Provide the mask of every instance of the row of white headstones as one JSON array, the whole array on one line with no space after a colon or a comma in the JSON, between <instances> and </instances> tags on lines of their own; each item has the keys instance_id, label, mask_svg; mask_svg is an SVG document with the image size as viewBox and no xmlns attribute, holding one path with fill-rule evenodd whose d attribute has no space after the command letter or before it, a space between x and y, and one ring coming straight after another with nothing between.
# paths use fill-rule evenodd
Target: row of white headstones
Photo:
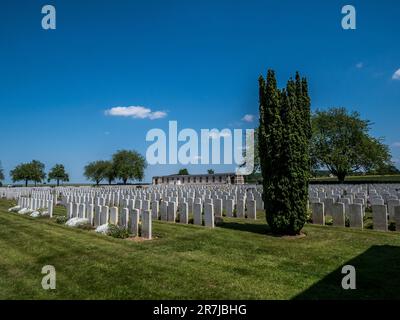
<instances>
[{"instance_id":1,"label":"row of white headstones","mask_svg":"<svg viewBox=\"0 0 400 320\"><path fill-rule=\"evenodd\" d=\"M193 213L193 224L198 225L203 225L211 228L215 228L215 218L223 216L223 211L229 217L256 219L257 215L256 201L250 198L242 199L238 199L235 210L235 204L234 199L226 199L201 197L197 198L160 197L156 194L153 195L154 200L149 200L145 197L138 197L134 198L128 197L113 201L108 199L108 196L96 197L88 197L80 195L73 196L69 195L64 199L67 209L67 215L69 219L78 218L88 219L89 223L96 227L109 223L128 229L132 235L138 235L138 220L142 221L142 236L147 237L151 237L151 228L152 220L157 220L187 224L189 223L189 213Z\"/></svg>"},{"instance_id":2,"label":"row of white headstones","mask_svg":"<svg viewBox=\"0 0 400 320\"><path fill-rule=\"evenodd\" d=\"M341 185L325 186L311 186L309 196L312 213L312 219L314 224L325 224L326 216L331 216L333 225L336 226L344 226L346 217L349 218L350 227L359 228L363 228L363 222L366 208L370 207L372 211L373 229L387 232L389 220L394 221L396 226L396 231L400 231L400 184L380 184L378 185L351 185L345 186Z\"/></svg>"},{"instance_id":3,"label":"row of white headstones","mask_svg":"<svg viewBox=\"0 0 400 320\"><path fill-rule=\"evenodd\" d=\"M26 188L8 190L8 196L17 198L19 207L32 210L36 210L42 207L50 208L51 216L53 211L53 202L57 205L57 198L67 209L67 219L86 219L89 224L96 227L108 224L114 224L129 230L130 234L137 237L140 233L143 238L152 238L152 219L189 224L189 213L193 214L193 225L203 225L211 228L215 228L215 218L224 216L242 218L257 219L257 209L262 209L261 193L256 188L240 187L223 188L219 187L189 186L170 187L166 186L141 189L129 187L108 187L102 188L72 187L51 189L47 188L32 188L29 197Z\"/></svg>"},{"instance_id":4,"label":"row of white headstones","mask_svg":"<svg viewBox=\"0 0 400 320\"><path fill-rule=\"evenodd\" d=\"M143 232L151 237L151 221L155 219L173 222L177 220L182 223L189 223L189 213L193 213L193 224L202 225L204 216L204 225L213 228L215 217L222 217L223 211L227 217L232 217L256 219L258 210L263 210L262 191L261 186L213 186L184 185L180 186L153 186L146 188L126 187L116 186L96 188L85 187L33 188L0 189L0 196L18 199L19 207L34 210L41 208L48 208L52 215L53 205L61 198L61 204L67 207L68 218L86 218L94 227L107 223L119 225L128 229L134 234L139 234L139 222L136 223L137 218L142 221L142 225L150 229ZM387 231L389 217L400 227L400 185L387 184L389 185L314 185L309 188L309 201L312 211L313 224L325 224L326 215L333 216L333 225L344 226L346 216L350 219L350 227L363 228L363 219L367 205L372 207L374 229Z\"/></svg>"}]
</instances>

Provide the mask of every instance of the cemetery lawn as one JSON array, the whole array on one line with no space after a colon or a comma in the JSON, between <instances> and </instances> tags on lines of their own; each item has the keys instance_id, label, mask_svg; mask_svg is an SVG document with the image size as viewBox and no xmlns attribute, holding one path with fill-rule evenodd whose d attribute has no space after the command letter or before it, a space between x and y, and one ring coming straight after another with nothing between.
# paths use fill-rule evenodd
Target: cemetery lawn
<instances>
[{"instance_id":1,"label":"cemetery lawn","mask_svg":"<svg viewBox=\"0 0 400 320\"><path fill-rule=\"evenodd\" d=\"M213 230L191 225L182 225L155 221L153 225L153 235L156 239L149 241L137 241L116 239L85 230L66 227L46 218L32 218L7 212L11 202L0 199L0 299L328 299L332 298L355 299L400 298L400 233L386 232L306 225L304 229L306 236L295 238L276 237L268 234L264 216L253 222L239 219L224 219L224 223ZM341 290L341 267L347 264L355 266L357 273L357 290ZM41 288L41 270L44 265L53 265L57 272L57 289L46 291ZM65 210L57 207L56 214L65 214Z\"/></svg>"}]
</instances>

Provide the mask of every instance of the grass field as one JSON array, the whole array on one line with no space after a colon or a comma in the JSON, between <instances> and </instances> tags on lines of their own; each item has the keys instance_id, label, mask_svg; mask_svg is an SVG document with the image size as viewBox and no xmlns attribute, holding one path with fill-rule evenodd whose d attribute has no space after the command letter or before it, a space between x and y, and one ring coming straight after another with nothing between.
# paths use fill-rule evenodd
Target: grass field
<instances>
[{"instance_id":1,"label":"grass field","mask_svg":"<svg viewBox=\"0 0 400 320\"><path fill-rule=\"evenodd\" d=\"M153 235L157 238L150 241L137 241L116 239L89 231L69 228L46 218L37 219L6 212L11 205L8 201L0 200L0 299L324 299L328 298L357 299L400 298L400 234L393 232L360 231L347 228L323 227L308 225L303 229L307 236L300 238L275 237L268 234L263 215L257 222L225 218L222 225L212 230L203 227L157 222L153 222ZM357 290L342 290L341 285L341 267L346 264L354 265L357 272ZM53 265L57 272L57 289L46 291L41 288L41 270L44 265ZM64 214L64 209L57 208L57 214Z\"/></svg>"}]
</instances>

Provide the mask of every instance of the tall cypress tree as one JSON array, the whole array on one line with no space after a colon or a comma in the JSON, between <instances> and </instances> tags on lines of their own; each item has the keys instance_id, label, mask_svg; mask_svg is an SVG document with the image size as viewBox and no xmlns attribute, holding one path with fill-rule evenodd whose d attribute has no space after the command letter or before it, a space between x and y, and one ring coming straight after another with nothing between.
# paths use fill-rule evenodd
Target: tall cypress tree
<instances>
[{"instance_id":1,"label":"tall cypress tree","mask_svg":"<svg viewBox=\"0 0 400 320\"><path fill-rule=\"evenodd\" d=\"M306 80L301 78L297 72L295 80L290 79L287 83L286 89L278 90L274 72L269 69L266 82L261 78L259 79L260 97L259 153L263 180L263 196L266 212L267 221L273 232L280 234L298 234L306 221L306 210L310 164L309 158L310 122L309 100Z\"/></svg>"}]
</instances>

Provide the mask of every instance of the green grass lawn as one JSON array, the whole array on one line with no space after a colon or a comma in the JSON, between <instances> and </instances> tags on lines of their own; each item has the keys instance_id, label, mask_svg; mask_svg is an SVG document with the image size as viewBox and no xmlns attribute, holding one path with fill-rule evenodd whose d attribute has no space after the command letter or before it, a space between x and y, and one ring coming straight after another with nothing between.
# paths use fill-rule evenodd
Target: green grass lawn
<instances>
[{"instance_id":1,"label":"green grass lawn","mask_svg":"<svg viewBox=\"0 0 400 320\"><path fill-rule=\"evenodd\" d=\"M302 238L285 238L268 235L264 217L254 222L245 220L224 218L224 224L214 229L190 225L181 225L157 221L153 223L154 240L140 242L116 239L85 230L69 228L45 218L36 219L6 212L11 205L8 201L0 200L0 299L252 299L389 298L400 298L400 234L393 232L382 232L307 225L304 229L306 236ZM346 264L355 265L357 272L357 290L341 290L341 267ZM46 291L41 288L41 270L44 265L53 265L57 272L57 289ZM57 214L64 214L65 210L57 208Z\"/></svg>"}]
</instances>

